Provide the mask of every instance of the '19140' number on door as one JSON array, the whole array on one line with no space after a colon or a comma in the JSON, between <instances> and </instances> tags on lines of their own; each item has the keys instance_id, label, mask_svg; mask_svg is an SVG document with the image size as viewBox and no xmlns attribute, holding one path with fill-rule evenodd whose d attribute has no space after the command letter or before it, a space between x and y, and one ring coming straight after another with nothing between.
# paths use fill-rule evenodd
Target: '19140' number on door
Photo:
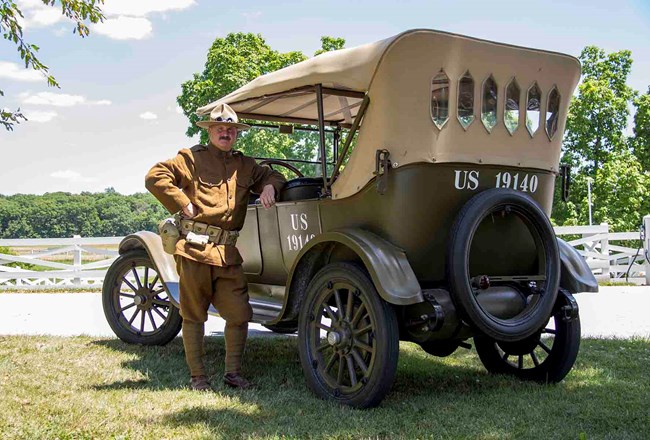
<instances>
[{"instance_id":1,"label":"'19140' number on door","mask_svg":"<svg viewBox=\"0 0 650 440\"><path fill-rule=\"evenodd\" d=\"M538 187L538 177L535 175L524 174L521 178L519 172L513 175L509 172L501 172L496 175L496 188L510 188L524 192L535 193Z\"/></svg>"}]
</instances>

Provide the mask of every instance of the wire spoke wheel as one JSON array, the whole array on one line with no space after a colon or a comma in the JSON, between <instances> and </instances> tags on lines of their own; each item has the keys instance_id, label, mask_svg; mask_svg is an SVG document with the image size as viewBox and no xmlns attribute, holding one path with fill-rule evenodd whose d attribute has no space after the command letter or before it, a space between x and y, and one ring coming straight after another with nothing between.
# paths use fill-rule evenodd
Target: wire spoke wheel
<instances>
[{"instance_id":1,"label":"wire spoke wheel","mask_svg":"<svg viewBox=\"0 0 650 440\"><path fill-rule=\"evenodd\" d=\"M521 341L511 342L497 341L484 335L476 336L474 339L477 352L486 369L491 373L512 375L525 380L530 380L545 383L555 383L560 381L568 374L576 360L580 343L580 321L578 316L568 321L559 309L550 319L546 326L533 335ZM558 296L558 302L561 306L566 301L564 296Z\"/></svg>"},{"instance_id":2,"label":"wire spoke wheel","mask_svg":"<svg viewBox=\"0 0 650 440\"><path fill-rule=\"evenodd\" d=\"M309 387L319 396L357 407L368 407L377 405L392 386L397 363L398 349L397 321L393 309L380 298L364 270L350 263L333 263L320 270L310 284L301 311L299 323L299 344L301 361Z\"/></svg>"},{"instance_id":3,"label":"wire spoke wheel","mask_svg":"<svg viewBox=\"0 0 650 440\"><path fill-rule=\"evenodd\" d=\"M142 250L134 250L121 255L110 268L104 281L102 298L105 315L109 324L118 337L126 342L148 345L165 345L178 334L182 322L177 308L172 304L161 279L146 252Z\"/></svg>"}]
</instances>

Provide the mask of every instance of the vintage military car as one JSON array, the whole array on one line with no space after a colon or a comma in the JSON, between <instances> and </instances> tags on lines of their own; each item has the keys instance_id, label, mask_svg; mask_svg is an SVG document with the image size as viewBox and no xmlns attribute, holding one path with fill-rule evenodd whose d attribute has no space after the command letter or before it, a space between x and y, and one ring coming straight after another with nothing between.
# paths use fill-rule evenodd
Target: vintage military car
<instances>
[{"instance_id":1,"label":"vintage military car","mask_svg":"<svg viewBox=\"0 0 650 440\"><path fill-rule=\"evenodd\" d=\"M557 177L566 193L569 174L559 167L560 148L569 101L580 76L580 63L572 56L492 42L433 30L412 30L372 44L326 53L261 77L196 112L206 116L217 103L228 103L244 120L278 124L283 133L294 127L311 127L319 133L318 175L305 176L292 160L271 158L261 163L285 167L297 175L285 187L276 206L268 210L251 203L238 243L249 281L254 320L279 333L298 332L299 355L308 386L321 397L357 407L376 406L390 390L396 373L400 340L413 341L434 356L448 356L472 338L479 356L488 371L546 383L561 381L574 365L580 342L580 321L573 293L597 290L597 283L584 261L570 246L556 238L549 219ZM106 317L119 338L134 344L166 344L179 333L178 278L172 256L164 253L158 235L140 231L125 238L120 245L120 255L105 278L103 298Z\"/></svg>"}]
</instances>

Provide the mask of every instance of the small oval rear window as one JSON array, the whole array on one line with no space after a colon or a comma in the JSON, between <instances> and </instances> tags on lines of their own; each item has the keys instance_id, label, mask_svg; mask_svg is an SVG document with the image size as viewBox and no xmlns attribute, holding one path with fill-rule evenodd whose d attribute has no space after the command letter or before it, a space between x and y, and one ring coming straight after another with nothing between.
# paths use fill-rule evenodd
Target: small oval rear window
<instances>
[{"instance_id":1,"label":"small oval rear window","mask_svg":"<svg viewBox=\"0 0 650 440\"><path fill-rule=\"evenodd\" d=\"M516 131L519 125L520 103L520 98L521 90L515 78L513 78L506 88L504 116L504 124L511 135Z\"/></svg>"},{"instance_id":2,"label":"small oval rear window","mask_svg":"<svg viewBox=\"0 0 650 440\"><path fill-rule=\"evenodd\" d=\"M431 116L434 123L438 129L441 129L449 119L449 86L450 82L448 77L442 69L432 80L431 89Z\"/></svg>"},{"instance_id":3,"label":"small oval rear window","mask_svg":"<svg viewBox=\"0 0 650 440\"><path fill-rule=\"evenodd\" d=\"M547 135L550 141L552 140L557 130L558 121L560 104L560 100L561 98L557 87L554 87L549 94L547 103L546 116L546 122L545 126Z\"/></svg>"},{"instance_id":4,"label":"small oval rear window","mask_svg":"<svg viewBox=\"0 0 650 440\"><path fill-rule=\"evenodd\" d=\"M467 129L475 119L474 110L474 80L469 71L466 71L464 75L460 78L458 86L458 107L457 118L463 128Z\"/></svg>"},{"instance_id":5,"label":"small oval rear window","mask_svg":"<svg viewBox=\"0 0 650 440\"><path fill-rule=\"evenodd\" d=\"M541 99L541 92L536 82L528 89L527 95L526 108L526 127L531 137L533 137L537 131L540 125Z\"/></svg>"},{"instance_id":6,"label":"small oval rear window","mask_svg":"<svg viewBox=\"0 0 650 440\"><path fill-rule=\"evenodd\" d=\"M496 82L491 74L483 83L482 92L481 120L487 131L491 133L492 130L497 123L497 112L498 90Z\"/></svg>"}]
</instances>

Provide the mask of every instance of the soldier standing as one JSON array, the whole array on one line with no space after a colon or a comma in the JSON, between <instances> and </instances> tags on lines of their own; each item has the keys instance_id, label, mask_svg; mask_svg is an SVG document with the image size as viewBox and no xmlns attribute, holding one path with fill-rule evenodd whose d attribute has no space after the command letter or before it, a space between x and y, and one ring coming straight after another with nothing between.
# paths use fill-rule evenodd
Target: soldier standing
<instances>
[{"instance_id":1,"label":"soldier standing","mask_svg":"<svg viewBox=\"0 0 650 440\"><path fill-rule=\"evenodd\" d=\"M207 129L210 141L208 146L200 145L179 151L175 158L156 164L146 176L145 187L172 213L181 212L180 239L177 243L174 254L180 279L180 313L183 318L182 333L186 359L191 375L191 388L197 390L210 390L203 361L204 325L209 307L212 303L226 322L225 331L226 352L224 383L235 388L249 388L252 384L241 375L241 360L247 336L248 322L252 317L252 309L249 303L247 283L242 267L242 258L235 244L245 218L250 192L258 193L263 207L268 208L274 205L276 197L285 181L281 174L266 167L258 165L254 159L232 149L239 131L249 129L248 125L239 123L236 113L225 103L212 110L209 120L197 122L198 126Z\"/></svg>"}]
</instances>

